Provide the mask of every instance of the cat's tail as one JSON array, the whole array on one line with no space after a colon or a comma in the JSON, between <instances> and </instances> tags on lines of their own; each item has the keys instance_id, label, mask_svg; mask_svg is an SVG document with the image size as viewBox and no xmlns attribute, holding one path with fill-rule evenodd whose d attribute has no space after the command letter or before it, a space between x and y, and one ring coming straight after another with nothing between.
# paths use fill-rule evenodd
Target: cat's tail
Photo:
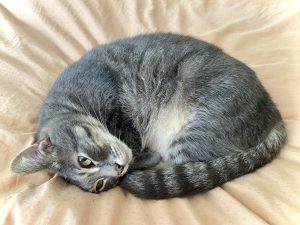
<instances>
[{"instance_id":1,"label":"cat's tail","mask_svg":"<svg viewBox=\"0 0 300 225\"><path fill-rule=\"evenodd\" d=\"M232 154L207 162L191 162L183 164L172 164L154 167L154 168L142 171L135 171L124 176L124 177L120 184L125 189L139 197L150 199L158 199L182 196L187 194L209 190L228 181L253 171L258 168L270 162L277 154L285 142L286 138L285 128L283 122L280 122L272 129L264 140L256 146L247 150L238 153Z\"/></svg>"}]
</instances>

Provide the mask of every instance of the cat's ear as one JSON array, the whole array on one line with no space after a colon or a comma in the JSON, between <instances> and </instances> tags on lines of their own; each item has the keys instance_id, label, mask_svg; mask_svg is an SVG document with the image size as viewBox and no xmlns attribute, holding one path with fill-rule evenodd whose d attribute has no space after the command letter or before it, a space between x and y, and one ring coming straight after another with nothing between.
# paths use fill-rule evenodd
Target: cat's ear
<instances>
[{"instance_id":1,"label":"cat's ear","mask_svg":"<svg viewBox=\"0 0 300 225\"><path fill-rule=\"evenodd\" d=\"M15 157L11 164L11 170L16 173L23 174L27 174L32 173L49 168L53 162L54 158L56 154L55 149L50 140L48 139L44 139L34 144L23 150L20 154Z\"/></svg>"}]
</instances>

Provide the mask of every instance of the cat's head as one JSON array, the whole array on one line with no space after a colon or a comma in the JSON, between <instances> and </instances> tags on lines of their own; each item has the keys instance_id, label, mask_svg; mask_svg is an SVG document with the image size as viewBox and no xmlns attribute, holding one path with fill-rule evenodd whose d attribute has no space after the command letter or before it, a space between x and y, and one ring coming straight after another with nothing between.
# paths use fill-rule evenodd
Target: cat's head
<instances>
[{"instance_id":1,"label":"cat's head","mask_svg":"<svg viewBox=\"0 0 300 225\"><path fill-rule=\"evenodd\" d=\"M132 159L132 153L128 146L110 133L97 121L81 119L72 120L70 119L65 122L53 121L42 129L39 141L30 146L21 152L13 161L11 165L12 171L17 173L26 174L32 173L46 169L61 176L71 183L74 184L87 191L94 192L100 192L114 187L118 182L119 178L125 174Z\"/></svg>"}]
</instances>

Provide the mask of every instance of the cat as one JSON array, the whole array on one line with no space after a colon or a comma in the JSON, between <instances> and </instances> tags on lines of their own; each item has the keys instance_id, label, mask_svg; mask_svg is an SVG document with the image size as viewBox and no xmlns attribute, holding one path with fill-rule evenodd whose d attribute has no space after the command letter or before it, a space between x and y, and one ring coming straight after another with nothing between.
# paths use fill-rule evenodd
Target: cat
<instances>
[{"instance_id":1,"label":"cat","mask_svg":"<svg viewBox=\"0 0 300 225\"><path fill-rule=\"evenodd\" d=\"M59 76L42 105L40 111L36 138L36 142L16 156L11 165L12 172L27 174L46 169L64 178L69 182L87 191L99 193L119 185L140 198L159 199L183 196L208 190L263 166L271 161L279 152L286 140L286 132L280 113L253 71L243 63L224 53L220 48L192 37L168 33L156 33L136 36L95 47L76 62L71 65Z\"/></svg>"}]
</instances>

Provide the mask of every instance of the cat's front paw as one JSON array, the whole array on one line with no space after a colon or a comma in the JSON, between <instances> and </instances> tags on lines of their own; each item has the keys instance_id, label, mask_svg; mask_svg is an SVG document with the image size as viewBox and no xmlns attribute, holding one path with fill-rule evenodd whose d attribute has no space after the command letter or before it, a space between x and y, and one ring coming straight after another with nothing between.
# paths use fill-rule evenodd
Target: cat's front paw
<instances>
[{"instance_id":1,"label":"cat's front paw","mask_svg":"<svg viewBox=\"0 0 300 225\"><path fill-rule=\"evenodd\" d=\"M135 156L133 161L130 165L128 170L127 173L129 173L136 170L143 170L156 166L161 160L161 155L156 152L150 152L146 151L148 152L142 152L138 154Z\"/></svg>"}]
</instances>

